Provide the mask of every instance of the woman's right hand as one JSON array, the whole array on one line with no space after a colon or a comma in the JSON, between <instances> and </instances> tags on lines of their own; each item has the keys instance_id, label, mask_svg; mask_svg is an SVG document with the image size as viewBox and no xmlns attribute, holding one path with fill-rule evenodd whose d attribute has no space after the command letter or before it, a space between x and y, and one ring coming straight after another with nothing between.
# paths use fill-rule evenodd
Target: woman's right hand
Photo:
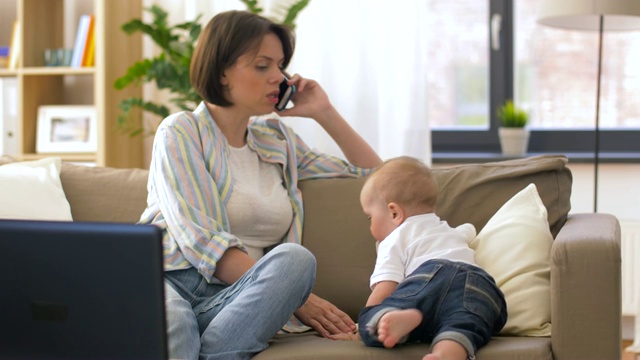
<instances>
[{"instance_id":1,"label":"woman's right hand","mask_svg":"<svg viewBox=\"0 0 640 360\"><path fill-rule=\"evenodd\" d=\"M304 304L294 313L298 319L306 325L311 327L321 335L326 338L331 338L332 335L344 333L353 333L357 327L348 315L329 302L312 293Z\"/></svg>"},{"instance_id":2,"label":"woman's right hand","mask_svg":"<svg viewBox=\"0 0 640 360\"><path fill-rule=\"evenodd\" d=\"M332 335L329 337L333 340L350 341L357 341L361 340L360 336L358 332L353 332L355 333L344 333Z\"/></svg>"}]
</instances>

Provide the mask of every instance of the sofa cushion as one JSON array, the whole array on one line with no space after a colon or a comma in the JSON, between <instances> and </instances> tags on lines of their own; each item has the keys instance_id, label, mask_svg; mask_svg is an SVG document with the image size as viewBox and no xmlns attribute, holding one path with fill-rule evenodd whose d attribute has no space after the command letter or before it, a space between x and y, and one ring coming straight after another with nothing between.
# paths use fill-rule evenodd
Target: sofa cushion
<instances>
[{"instance_id":1,"label":"sofa cushion","mask_svg":"<svg viewBox=\"0 0 640 360\"><path fill-rule=\"evenodd\" d=\"M370 293L369 280L375 261L375 241L369 231L369 224L359 204L359 192L365 179L316 179L301 181L300 186L304 201L304 222L302 243L316 256L318 269L314 292L332 302L355 319ZM530 183L536 184L546 208L551 228L557 232L565 221L570 208L571 174L566 166L567 160L565 156L540 156L500 162L480 164L468 164L442 168L434 168L433 173L441 187L441 196L438 202L438 214L454 227L468 222L473 224L479 232L503 204Z\"/></svg>"},{"instance_id":2,"label":"sofa cushion","mask_svg":"<svg viewBox=\"0 0 640 360\"><path fill-rule=\"evenodd\" d=\"M302 181L300 185L304 201L304 219L302 245L309 249L316 257L317 263L316 280L314 290L316 294L328 300L356 320L360 309L365 303L370 292L369 281L375 260L375 241L369 231L369 223L359 203L359 193L364 181L363 179L345 178L347 179L319 179Z\"/></svg>"},{"instance_id":3,"label":"sofa cushion","mask_svg":"<svg viewBox=\"0 0 640 360\"><path fill-rule=\"evenodd\" d=\"M553 239L547 221L547 212L534 185L530 184L503 205L471 243L470 247L474 249L476 262L492 276L504 294L507 303L508 319L500 334L523 336L551 336L550 252Z\"/></svg>"},{"instance_id":4,"label":"sofa cushion","mask_svg":"<svg viewBox=\"0 0 640 360\"><path fill-rule=\"evenodd\" d=\"M136 223L139 219L146 206L148 170L138 169L120 169L104 167L90 167L63 163L61 174L62 184L68 200L71 206L71 211L75 221L115 222Z\"/></svg>"},{"instance_id":5,"label":"sofa cushion","mask_svg":"<svg viewBox=\"0 0 640 360\"><path fill-rule=\"evenodd\" d=\"M72 217L69 204L62 187L60 178L61 158L53 157L33 161L13 162L0 166L0 200L0 218L9 219L71 221Z\"/></svg>"},{"instance_id":6,"label":"sofa cushion","mask_svg":"<svg viewBox=\"0 0 640 360\"><path fill-rule=\"evenodd\" d=\"M430 345L424 344L408 344L389 349L373 347L366 347L361 341L336 341L323 338L313 333L279 335L274 338L267 349L252 358L254 360L296 360L311 359L318 360L325 359L329 360L340 359L358 360L379 359L396 359L400 360L411 359L420 359L429 352ZM517 359L526 360L552 360L551 338L503 337L494 337L490 342L476 353L476 359L509 360Z\"/></svg>"},{"instance_id":7,"label":"sofa cushion","mask_svg":"<svg viewBox=\"0 0 640 360\"><path fill-rule=\"evenodd\" d=\"M570 209L572 178L570 170L566 166L568 160L565 156L555 155L545 155L518 159L480 164L466 164L434 169L434 175L439 185L441 192L437 207L437 212L439 216L453 226L457 226L463 223L470 222L480 231L497 210L518 192L531 183L535 184L542 200L548 212L548 219L554 239L566 220Z\"/></svg>"}]
</instances>

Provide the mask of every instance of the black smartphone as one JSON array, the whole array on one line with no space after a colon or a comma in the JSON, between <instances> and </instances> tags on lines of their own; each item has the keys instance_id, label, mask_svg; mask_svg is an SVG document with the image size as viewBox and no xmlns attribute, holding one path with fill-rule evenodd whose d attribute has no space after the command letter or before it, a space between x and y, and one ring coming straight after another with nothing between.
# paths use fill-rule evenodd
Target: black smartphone
<instances>
[{"instance_id":1,"label":"black smartphone","mask_svg":"<svg viewBox=\"0 0 640 360\"><path fill-rule=\"evenodd\" d=\"M291 98L296 91L295 85L288 85L287 82L289 81L288 78L284 77L284 80L279 84L279 88L278 101L275 106L278 111L283 111L286 107Z\"/></svg>"}]
</instances>

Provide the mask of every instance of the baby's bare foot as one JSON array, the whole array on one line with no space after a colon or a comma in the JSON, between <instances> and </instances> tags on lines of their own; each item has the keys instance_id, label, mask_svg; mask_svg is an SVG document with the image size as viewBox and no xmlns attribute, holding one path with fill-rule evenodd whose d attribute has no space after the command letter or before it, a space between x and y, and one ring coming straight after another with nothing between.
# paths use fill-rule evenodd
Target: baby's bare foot
<instances>
[{"instance_id":1,"label":"baby's bare foot","mask_svg":"<svg viewBox=\"0 0 640 360\"><path fill-rule=\"evenodd\" d=\"M441 360L440 356L433 354L428 354L424 356L422 360Z\"/></svg>"},{"instance_id":2,"label":"baby's bare foot","mask_svg":"<svg viewBox=\"0 0 640 360\"><path fill-rule=\"evenodd\" d=\"M407 335L420 324L422 320L422 313L416 309L393 310L382 316L377 325L378 340L387 348L391 348L397 344L403 337Z\"/></svg>"}]
</instances>

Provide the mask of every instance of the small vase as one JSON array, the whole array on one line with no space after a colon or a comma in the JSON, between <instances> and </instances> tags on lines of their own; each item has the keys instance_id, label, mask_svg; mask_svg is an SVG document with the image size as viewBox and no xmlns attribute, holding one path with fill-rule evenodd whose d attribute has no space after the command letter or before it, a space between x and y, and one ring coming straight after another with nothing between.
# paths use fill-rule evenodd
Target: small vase
<instances>
[{"instance_id":1,"label":"small vase","mask_svg":"<svg viewBox=\"0 0 640 360\"><path fill-rule=\"evenodd\" d=\"M525 128L512 128L502 127L498 129L499 131L499 137L503 156L522 156L527 153L529 138L529 129Z\"/></svg>"}]
</instances>

